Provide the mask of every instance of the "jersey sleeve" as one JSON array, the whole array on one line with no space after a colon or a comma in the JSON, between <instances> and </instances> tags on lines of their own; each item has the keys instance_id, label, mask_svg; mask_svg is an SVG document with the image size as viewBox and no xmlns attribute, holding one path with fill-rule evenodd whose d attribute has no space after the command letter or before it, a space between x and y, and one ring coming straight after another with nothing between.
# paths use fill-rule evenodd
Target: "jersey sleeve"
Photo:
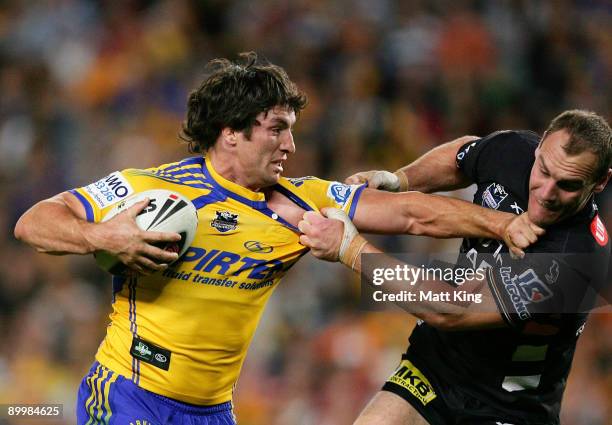
<instances>
[{"instance_id":1,"label":"jersey sleeve","mask_svg":"<svg viewBox=\"0 0 612 425\"><path fill-rule=\"evenodd\" d=\"M483 183L498 180L500 176L512 175L517 176L528 175L532 163L529 159L533 157L533 151L539 140L538 134L528 131L498 131L480 139L465 144L458 151L456 157L456 166L474 183ZM525 169L522 169L523 164Z\"/></svg>"},{"instance_id":2,"label":"jersey sleeve","mask_svg":"<svg viewBox=\"0 0 612 425\"><path fill-rule=\"evenodd\" d=\"M319 209L329 207L343 209L352 220L356 211L357 205L361 194L366 185L348 185L334 181L329 181L313 177L302 177L304 178L288 179L295 187Z\"/></svg>"},{"instance_id":3,"label":"jersey sleeve","mask_svg":"<svg viewBox=\"0 0 612 425\"><path fill-rule=\"evenodd\" d=\"M496 266L488 269L488 283L502 317L513 328L522 329L528 321L540 321L544 317L553 317L567 313L585 313L593 308L601 274L592 272L592 254L545 254L533 253L527 255L525 259L504 261L504 266Z\"/></svg>"},{"instance_id":4,"label":"jersey sleeve","mask_svg":"<svg viewBox=\"0 0 612 425\"><path fill-rule=\"evenodd\" d=\"M85 208L87 221L92 222L100 222L113 206L135 193L150 189L158 188L158 182L150 174L143 170L128 169L121 171L116 171L100 179L85 186L73 189L68 191L78 199Z\"/></svg>"}]
</instances>

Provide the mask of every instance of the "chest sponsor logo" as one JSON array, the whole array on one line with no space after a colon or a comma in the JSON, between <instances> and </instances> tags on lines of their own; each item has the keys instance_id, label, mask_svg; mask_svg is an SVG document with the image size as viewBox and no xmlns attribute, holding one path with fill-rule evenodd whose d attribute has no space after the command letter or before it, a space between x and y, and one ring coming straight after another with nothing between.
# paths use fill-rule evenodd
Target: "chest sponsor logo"
<instances>
[{"instance_id":1,"label":"chest sponsor logo","mask_svg":"<svg viewBox=\"0 0 612 425\"><path fill-rule=\"evenodd\" d=\"M539 303L549 299L554 295L548 287L538 276L533 269L528 269L519 275L513 273L511 267L500 267L500 273L504 286L515 309L521 319L525 320L530 317L527 306L531 303Z\"/></svg>"},{"instance_id":2,"label":"chest sponsor logo","mask_svg":"<svg viewBox=\"0 0 612 425\"><path fill-rule=\"evenodd\" d=\"M408 391L424 405L426 405L436 398L437 396L432 386L426 377L408 360L403 360L388 381L400 386L404 388Z\"/></svg>"},{"instance_id":3,"label":"chest sponsor logo","mask_svg":"<svg viewBox=\"0 0 612 425\"><path fill-rule=\"evenodd\" d=\"M329 186L327 196L333 200L342 207L344 207L349 199L352 192L353 187L348 185L343 184L338 182L334 182Z\"/></svg>"},{"instance_id":4,"label":"chest sponsor logo","mask_svg":"<svg viewBox=\"0 0 612 425\"><path fill-rule=\"evenodd\" d=\"M603 223L597 214L593 219L590 225L590 229L592 234L596 241L600 246L605 246L608 241L608 236L607 231Z\"/></svg>"},{"instance_id":5,"label":"chest sponsor logo","mask_svg":"<svg viewBox=\"0 0 612 425\"><path fill-rule=\"evenodd\" d=\"M117 171L104 178L97 181L89 185L85 186L84 190L93 200L100 209L114 204L124 199L133 193L134 193L134 190L127 180L121 173Z\"/></svg>"},{"instance_id":6,"label":"chest sponsor logo","mask_svg":"<svg viewBox=\"0 0 612 425\"><path fill-rule=\"evenodd\" d=\"M230 212L226 211L216 211L216 218L211 221L211 226L223 233L236 229L238 224L238 214L234 214Z\"/></svg>"},{"instance_id":7,"label":"chest sponsor logo","mask_svg":"<svg viewBox=\"0 0 612 425\"><path fill-rule=\"evenodd\" d=\"M244 247L250 251L265 254L270 253L273 251L273 247L271 246L258 241L255 241L251 240L253 241L248 241L244 243Z\"/></svg>"},{"instance_id":8,"label":"chest sponsor logo","mask_svg":"<svg viewBox=\"0 0 612 425\"><path fill-rule=\"evenodd\" d=\"M508 195L505 189L501 184L493 183L484 190L482 197L482 205L489 208L494 209L498 209L502 202Z\"/></svg>"}]
</instances>

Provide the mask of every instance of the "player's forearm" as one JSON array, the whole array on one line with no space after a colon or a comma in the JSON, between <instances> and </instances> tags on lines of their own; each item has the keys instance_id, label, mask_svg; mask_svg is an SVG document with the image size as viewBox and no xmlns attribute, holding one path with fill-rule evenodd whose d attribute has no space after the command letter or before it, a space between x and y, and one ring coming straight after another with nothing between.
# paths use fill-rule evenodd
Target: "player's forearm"
<instances>
[{"instance_id":1,"label":"player's forearm","mask_svg":"<svg viewBox=\"0 0 612 425\"><path fill-rule=\"evenodd\" d=\"M465 136L439 146L428 152L410 164L397 171L403 172L407 176L409 189L426 193L452 190L468 186L471 182L466 177L456 166L456 156L459 148L470 141L478 139L476 136Z\"/></svg>"},{"instance_id":2,"label":"player's forearm","mask_svg":"<svg viewBox=\"0 0 612 425\"><path fill-rule=\"evenodd\" d=\"M436 195L427 195L416 192L403 194L411 197L406 199L401 209L402 214L409 224L408 233L416 235L421 235L439 238L451 238L458 237L498 239L502 241L504 231L513 218L513 214L495 211L462 200Z\"/></svg>"},{"instance_id":3,"label":"player's forearm","mask_svg":"<svg viewBox=\"0 0 612 425\"><path fill-rule=\"evenodd\" d=\"M358 229L363 232L390 234L407 234L420 235L440 238L471 237L498 239L503 239L503 232L514 216L508 213L503 213L487 209L468 202L448 197L424 194L419 192L391 193L366 189L362 194L353 222Z\"/></svg>"},{"instance_id":4,"label":"player's forearm","mask_svg":"<svg viewBox=\"0 0 612 425\"><path fill-rule=\"evenodd\" d=\"M39 252L58 255L65 254L88 254L95 251L94 245L90 240L94 224L88 222L78 217L64 204L60 201L55 199L48 199L38 203L25 213L21 217L17 223L14 232L16 238L32 246Z\"/></svg>"}]
</instances>

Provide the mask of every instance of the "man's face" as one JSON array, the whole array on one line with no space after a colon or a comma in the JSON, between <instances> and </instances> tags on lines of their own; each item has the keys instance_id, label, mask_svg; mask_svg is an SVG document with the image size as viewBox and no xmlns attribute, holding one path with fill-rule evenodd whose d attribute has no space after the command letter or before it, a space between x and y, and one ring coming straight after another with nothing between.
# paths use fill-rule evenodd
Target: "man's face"
<instances>
[{"instance_id":1,"label":"man's face","mask_svg":"<svg viewBox=\"0 0 612 425\"><path fill-rule=\"evenodd\" d=\"M544 136L545 137L535 152L535 162L530 174L529 187L528 217L535 223L541 226L549 226L575 214L583 208L590 197L592 193L602 190L607 179L603 183L594 180L593 176L597 163L597 159L594 153L588 151L572 156L567 155L563 148L569 140L569 134L563 129Z\"/></svg>"},{"instance_id":2,"label":"man's face","mask_svg":"<svg viewBox=\"0 0 612 425\"><path fill-rule=\"evenodd\" d=\"M259 114L256 118L257 122L252 128L250 139L243 132L239 133L237 154L241 171L246 177L247 185L250 189L255 190L273 185L277 183L283 171L283 163L289 155L295 153L295 146L291 130L296 120L295 112L288 108L278 106Z\"/></svg>"}]
</instances>

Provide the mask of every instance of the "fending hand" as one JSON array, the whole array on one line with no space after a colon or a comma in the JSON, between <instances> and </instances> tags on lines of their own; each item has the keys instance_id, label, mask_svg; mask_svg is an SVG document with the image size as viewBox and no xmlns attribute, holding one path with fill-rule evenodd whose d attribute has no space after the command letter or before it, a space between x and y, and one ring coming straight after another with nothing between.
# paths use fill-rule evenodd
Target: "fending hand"
<instances>
[{"instance_id":1,"label":"fending hand","mask_svg":"<svg viewBox=\"0 0 612 425\"><path fill-rule=\"evenodd\" d=\"M405 174L401 171L397 171L394 173L382 170L372 170L370 171L358 172L345 179L345 184L361 184L366 183L369 188L383 190L391 192L405 191L408 190L408 183Z\"/></svg>"},{"instance_id":2,"label":"fending hand","mask_svg":"<svg viewBox=\"0 0 612 425\"><path fill-rule=\"evenodd\" d=\"M299 230L303 233L300 237L300 242L304 245L311 249L312 254L316 257L328 261L339 261L339 254L344 232L344 225L341 221L329 219L317 212L309 211L304 214L303 218L298 224Z\"/></svg>"},{"instance_id":3,"label":"fending hand","mask_svg":"<svg viewBox=\"0 0 612 425\"><path fill-rule=\"evenodd\" d=\"M538 240L540 236L544 235L545 230L532 222L529 218L526 212L511 219L507 224L503 232L503 240L508 247L511 255L514 258L523 258L525 254L524 250Z\"/></svg>"}]
</instances>

